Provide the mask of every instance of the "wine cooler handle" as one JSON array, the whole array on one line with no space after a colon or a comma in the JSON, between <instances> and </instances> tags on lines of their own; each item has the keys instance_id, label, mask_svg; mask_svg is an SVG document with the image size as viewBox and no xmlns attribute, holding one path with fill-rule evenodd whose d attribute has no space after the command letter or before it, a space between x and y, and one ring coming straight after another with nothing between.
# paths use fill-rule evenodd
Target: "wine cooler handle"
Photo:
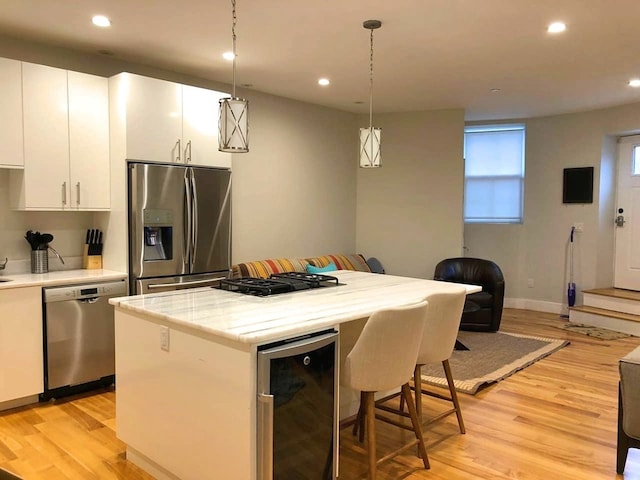
<instances>
[{"instance_id":1,"label":"wine cooler handle","mask_svg":"<svg viewBox=\"0 0 640 480\"><path fill-rule=\"evenodd\" d=\"M259 425L261 429L261 444L259 454L259 464L260 480L273 480L273 448L274 434L273 430L274 402L274 396L261 393L258 398Z\"/></svg>"}]
</instances>

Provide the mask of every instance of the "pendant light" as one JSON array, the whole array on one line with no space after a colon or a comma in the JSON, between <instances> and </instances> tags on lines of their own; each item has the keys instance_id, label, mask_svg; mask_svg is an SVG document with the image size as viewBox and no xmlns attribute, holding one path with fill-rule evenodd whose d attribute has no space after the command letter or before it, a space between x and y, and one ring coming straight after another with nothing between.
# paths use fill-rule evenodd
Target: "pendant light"
<instances>
[{"instance_id":1,"label":"pendant light","mask_svg":"<svg viewBox=\"0 0 640 480\"><path fill-rule=\"evenodd\" d=\"M381 27L381 21L377 20L368 20L363 22L363 27L370 30L370 88L369 111L369 128L360 128L360 157L359 162L361 168L369 168L380 167L381 161L381 129L372 127L373 97L373 31Z\"/></svg>"},{"instance_id":2,"label":"pendant light","mask_svg":"<svg viewBox=\"0 0 640 480\"><path fill-rule=\"evenodd\" d=\"M247 100L236 97L236 36L235 29L237 20L236 13L236 0L231 0L233 16L232 37L233 63L232 92L232 96L220 99L219 120L219 151L233 153L245 153L249 151L248 136L248 102Z\"/></svg>"}]
</instances>

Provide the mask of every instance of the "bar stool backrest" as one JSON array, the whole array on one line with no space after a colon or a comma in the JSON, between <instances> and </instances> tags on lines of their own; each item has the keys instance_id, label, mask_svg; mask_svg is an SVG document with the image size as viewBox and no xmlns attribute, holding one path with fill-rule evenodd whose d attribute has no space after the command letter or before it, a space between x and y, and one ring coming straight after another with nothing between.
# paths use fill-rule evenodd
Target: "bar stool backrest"
<instances>
[{"instance_id":1,"label":"bar stool backrest","mask_svg":"<svg viewBox=\"0 0 640 480\"><path fill-rule=\"evenodd\" d=\"M428 303L424 301L413 305L376 311L370 316L353 348L347 357L342 370L342 383L354 389L369 392L381 391L396 388L408 382L414 371L419 347L422 340L428 309Z\"/></svg>"}]
</instances>

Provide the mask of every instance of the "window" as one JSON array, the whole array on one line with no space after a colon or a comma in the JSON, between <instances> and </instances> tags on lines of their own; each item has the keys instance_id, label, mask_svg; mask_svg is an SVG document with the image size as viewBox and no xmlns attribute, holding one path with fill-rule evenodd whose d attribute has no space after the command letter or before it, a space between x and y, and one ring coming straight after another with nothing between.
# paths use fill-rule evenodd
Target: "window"
<instances>
[{"instance_id":1,"label":"window","mask_svg":"<svg viewBox=\"0 0 640 480\"><path fill-rule=\"evenodd\" d=\"M635 175L640 175L640 145L636 145L633 149L633 167L632 174Z\"/></svg>"},{"instance_id":2,"label":"window","mask_svg":"<svg viewBox=\"0 0 640 480\"><path fill-rule=\"evenodd\" d=\"M465 182L464 193L464 220L468 223L522 223L523 214L524 178L525 125L503 125L466 126L464 136Z\"/></svg>"}]
</instances>

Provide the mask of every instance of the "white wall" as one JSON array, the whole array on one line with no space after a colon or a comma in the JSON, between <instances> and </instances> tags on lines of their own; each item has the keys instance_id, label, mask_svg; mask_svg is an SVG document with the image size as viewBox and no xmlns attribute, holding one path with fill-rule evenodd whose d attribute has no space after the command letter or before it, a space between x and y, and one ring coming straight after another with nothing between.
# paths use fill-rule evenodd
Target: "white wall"
<instances>
[{"instance_id":1,"label":"white wall","mask_svg":"<svg viewBox=\"0 0 640 480\"><path fill-rule=\"evenodd\" d=\"M576 234L574 248L574 277L578 290L577 304L582 302L581 290L599 287L610 287L613 276L613 221L615 185L615 136L640 130L640 103L589 112L528 119L526 123L526 166L524 223L520 225L465 225L465 245L468 249L467 255L488 258L497 262L505 273L507 297L516 301L515 305L557 312L565 311L568 276L569 232L574 222L584 223L584 233ZM562 180L564 167L594 166L594 204L562 204ZM527 279L533 279L533 288L527 286Z\"/></svg>"},{"instance_id":2,"label":"white wall","mask_svg":"<svg viewBox=\"0 0 640 480\"><path fill-rule=\"evenodd\" d=\"M433 278L434 266L443 258L461 256L463 232L462 211L463 187L463 150L464 111L460 110L437 111L410 113L376 114L374 118L375 127L382 127L382 167L374 169L358 169L357 224L356 239L357 251L368 257L373 256L380 260L388 273L424 278ZM368 118L361 117L362 126L368 125Z\"/></svg>"},{"instance_id":3,"label":"white wall","mask_svg":"<svg viewBox=\"0 0 640 480\"><path fill-rule=\"evenodd\" d=\"M233 239L232 248L234 262L280 257L303 257L334 253L353 253L355 248L356 176L357 168L358 130L354 115L330 109L246 90L243 94L249 100L250 118L250 153L233 155L232 176Z\"/></svg>"}]
</instances>

